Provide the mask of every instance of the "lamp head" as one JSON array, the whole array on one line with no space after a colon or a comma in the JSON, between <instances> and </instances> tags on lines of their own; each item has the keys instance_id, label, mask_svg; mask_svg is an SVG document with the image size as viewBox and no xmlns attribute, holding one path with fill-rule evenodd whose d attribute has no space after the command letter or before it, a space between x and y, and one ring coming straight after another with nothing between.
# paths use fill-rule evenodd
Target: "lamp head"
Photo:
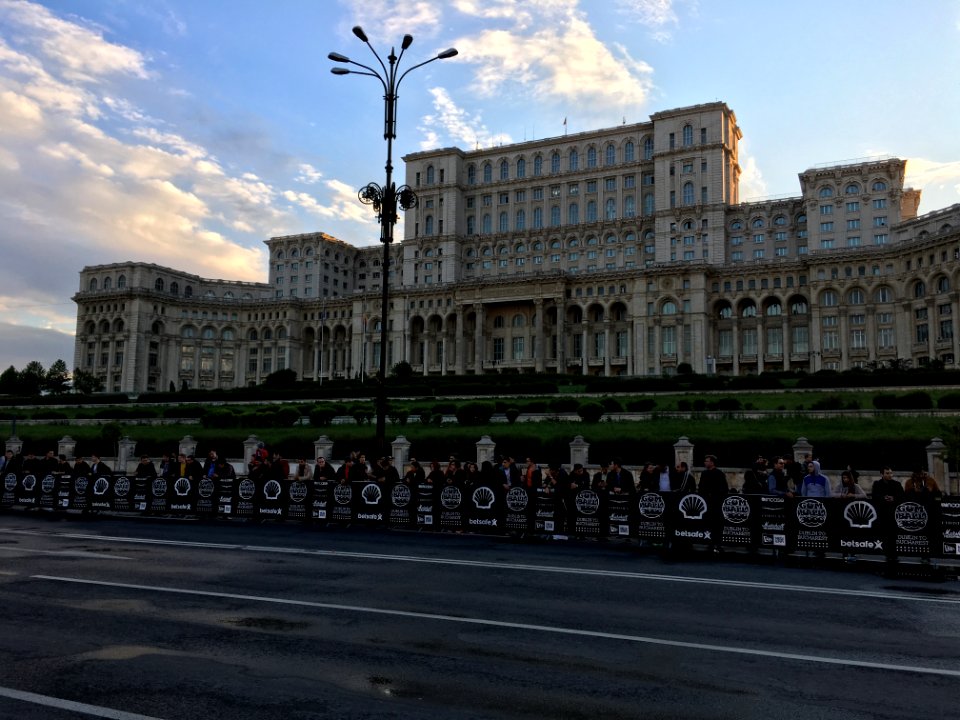
<instances>
[{"instance_id":1,"label":"lamp head","mask_svg":"<svg viewBox=\"0 0 960 720\"><path fill-rule=\"evenodd\" d=\"M363 42L368 42L368 38L362 27L358 25L352 28L352 31L355 36Z\"/></svg>"},{"instance_id":2,"label":"lamp head","mask_svg":"<svg viewBox=\"0 0 960 720\"><path fill-rule=\"evenodd\" d=\"M329 59L335 62L346 63L350 62L348 57L336 52L332 52L328 54L328 59Z\"/></svg>"},{"instance_id":3,"label":"lamp head","mask_svg":"<svg viewBox=\"0 0 960 720\"><path fill-rule=\"evenodd\" d=\"M335 68L331 68L331 73L337 75L342 75L351 74L351 71L345 68L337 67L333 67Z\"/></svg>"},{"instance_id":4,"label":"lamp head","mask_svg":"<svg viewBox=\"0 0 960 720\"><path fill-rule=\"evenodd\" d=\"M436 56L440 59L447 59L458 55L458 50L455 48L449 48L441 52Z\"/></svg>"},{"instance_id":5,"label":"lamp head","mask_svg":"<svg viewBox=\"0 0 960 720\"><path fill-rule=\"evenodd\" d=\"M402 40L401 45L401 50L405 50L409 48L413 41L413 37L409 34L405 34Z\"/></svg>"}]
</instances>

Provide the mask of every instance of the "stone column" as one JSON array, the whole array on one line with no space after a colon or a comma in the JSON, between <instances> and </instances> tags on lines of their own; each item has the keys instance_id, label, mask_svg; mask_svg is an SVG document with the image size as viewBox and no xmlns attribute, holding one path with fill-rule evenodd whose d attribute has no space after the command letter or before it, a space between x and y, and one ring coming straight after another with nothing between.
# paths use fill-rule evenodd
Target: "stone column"
<instances>
[{"instance_id":1,"label":"stone column","mask_svg":"<svg viewBox=\"0 0 960 720\"><path fill-rule=\"evenodd\" d=\"M940 437L934 437L926 448L928 472L932 475L943 490L945 494L951 494L951 488L949 487L948 468L945 462L944 457L946 446Z\"/></svg>"},{"instance_id":2,"label":"stone column","mask_svg":"<svg viewBox=\"0 0 960 720\"><path fill-rule=\"evenodd\" d=\"M8 451L12 451L16 455L22 452L23 441L15 435L13 435L6 440L5 449Z\"/></svg>"},{"instance_id":3,"label":"stone column","mask_svg":"<svg viewBox=\"0 0 960 720\"><path fill-rule=\"evenodd\" d=\"M566 365L566 360L565 311L563 298L561 294L556 300L557 320L555 328L556 336L556 352L557 374L566 374L567 370Z\"/></svg>"},{"instance_id":4,"label":"stone column","mask_svg":"<svg viewBox=\"0 0 960 720\"><path fill-rule=\"evenodd\" d=\"M250 435L243 443L244 452L243 459L243 467L245 472L252 460L260 442L258 437L254 435Z\"/></svg>"},{"instance_id":5,"label":"stone column","mask_svg":"<svg viewBox=\"0 0 960 720\"><path fill-rule=\"evenodd\" d=\"M123 436L118 442L118 457L116 470L121 473L127 473L129 464L135 453L136 441L127 436Z\"/></svg>"},{"instance_id":6,"label":"stone column","mask_svg":"<svg viewBox=\"0 0 960 720\"><path fill-rule=\"evenodd\" d=\"M611 345L610 341L611 337L609 326L604 327L604 377L611 377Z\"/></svg>"},{"instance_id":7,"label":"stone column","mask_svg":"<svg viewBox=\"0 0 960 720\"><path fill-rule=\"evenodd\" d=\"M484 314L482 302L475 305L476 324L474 334L475 340L475 348L474 373L480 376L484 371L483 365L484 349L484 336L483 332L484 324Z\"/></svg>"},{"instance_id":8,"label":"stone column","mask_svg":"<svg viewBox=\"0 0 960 720\"><path fill-rule=\"evenodd\" d=\"M488 435L484 435L476 444L477 452L477 465L481 465L485 460L495 464L495 455L496 443Z\"/></svg>"},{"instance_id":9,"label":"stone column","mask_svg":"<svg viewBox=\"0 0 960 720\"><path fill-rule=\"evenodd\" d=\"M398 470L403 477L403 472L402 468L406 465L409 459L411 443L403 436L398 436L391 444L392 454L394 465Z\"/></svg>"},{"instance_id":10,"label":"stone column","mask_svg":"<svg viewBox=\"0 0 960 720\"><path fill-rule=\"evenodd\" d=\"M570 460L571 466L578 463L586 467L589 462L589 450L590 444L584 440L583 436L577 435L570 444Z\"/></svg>"},{"instance_id":11,"label":"stone column","mask_svg":"<svg viewBox=\"0 0 960 720\"><path fill-rule=\"evenodd\" d=\"M799 437L793 446L793 457L794 461L803 464L805 461L807 454L813 454L813 447L805 437Z\"/></svg>"},{"instance_id":12,"label":"stone column","mask_svg":"<svg viewBox=\"0 0 960 720\"><path fill-rule=\"evenodd\" d=\"M686 436L681 436L674 445L675 457L675 466L681 462L686 462L689 468L693 468L694 464L693 460L694 456L694 446Z\"/></svg>"},{"instance_id":13,"label":"stone column","mask_svg":"<svg viewBox=\"0 0 960 720\"><path fill-rule=\"evenodd\" d=\"M535 299L534 304L535 321L534 324L534 344L535 370L538 374L544 372L545 366L545 351L546 345L544 335L544 305L542 299Z\"/></svg>"},{"instance_id":14,"label":"stone column","mask_svg":"<svg viewBox=\"0 0 960 720\"><path fill-rule=\"evenodd\" d=\"M74 458L75 456L76 441L67 434L58 441L58 450L57 448L58 455L63 455L70 459Z\"/></svg>"},{"instance_id":15,"label":"stone column","mask_svg":"<svg viewBox=\"0 0 960 720\"><path fill-rule=\"evenodd\" d=\"M463 376L465 372L466 353L465 350L466 344L464 334L464 310L461 306L460 312L457 313L456 327L455 331L456 335L455 340L452 346L452 350L456 353L455 366L455 371L458 376Z\"/></svg>"},{"instance_id":16,"label":"stone column","mask_svg":"<svg viewBox=\"0 0 960 720\"><path fill-rule=\"evenodd\" d=\"M782 371L787 372L790 368L790 357L792 349L788 318L785 309L782 317L781 342L781 349L783 354L782 359Z\"/></svg>"},{"instance_id":17,"label":"stone column","mask_svg":"<svg viewBox=\"0 0 960 720\"><path fill-rule=\"evenodd\" d=\"M333 441L323 434L318 439L314 441L314 459L321 457L323 457L329 462L332 458Z\"/></svg>"},{"instance_id":18,"label":"stone column","mask_svg":"<svg viewBox=\"0 0 960 720\"><path fill-rule=\"evenodd\" d=\"M189 435L186 435L180 440L178 452L188 456L195 455L197 445L197 441Z\"/></svg>"}]
</instances>

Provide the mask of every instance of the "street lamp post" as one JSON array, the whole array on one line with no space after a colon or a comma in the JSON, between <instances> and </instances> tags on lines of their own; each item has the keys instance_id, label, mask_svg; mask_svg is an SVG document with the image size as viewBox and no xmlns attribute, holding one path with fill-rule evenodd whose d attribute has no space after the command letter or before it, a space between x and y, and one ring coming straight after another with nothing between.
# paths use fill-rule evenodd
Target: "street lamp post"
<instances>
[{"instance_id":1,"label":"street lamp post","mask_svg":"<svg viewBox=\"0 0 960 720\"><path fill-rule=\"evenodd\" d=\"M359 25L353 28L354 35L368 46L379 64L382 73L372 67L357 62L341 54L332 52L327 57L334 62L353 65L363 70L353 70L343 67L332 67L331 72L337 75L357 74L376 78L382 83L385 105L384 138L387 142L386 181L383 187L372 182L359 190L358 197L362 203L372 205L381 226L381 242L383 246L380 345L379 367L375 402L377 415L376 434L377 451L381 457L388 454L385 436L386 410L386 380L390 245L393 241L394 226L398 219L397 206L405 211L415 208L418 201L414 192L407 184L397 188L393 181L392 144L396 136L396 115L399 86L405 76L413 70L436 60L449 58L457 55L457 49L450 48L406 70L398 76L400 59L413 42L413 37L407 33L403 38L399 57L392 46L386 65L369 41L367 35Z\"/></svg>"}]
</instances>

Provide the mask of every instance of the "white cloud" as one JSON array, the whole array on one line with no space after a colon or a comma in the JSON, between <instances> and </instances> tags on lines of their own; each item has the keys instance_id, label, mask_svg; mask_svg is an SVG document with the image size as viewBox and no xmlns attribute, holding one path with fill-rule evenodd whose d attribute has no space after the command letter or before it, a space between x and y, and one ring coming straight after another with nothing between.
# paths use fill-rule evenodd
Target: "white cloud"
<instances>
[{"instance_id":1,"label":"white cloud","mask_svg":"<svg viewBox=\"0 0 960 720\"><path fill-rule=\"evenodd\" d=\"M429 91L432 96L435 113L426 115L422 118L420 128L425 134L419 148L426 150L437 148L441 141L437 128L443 129L446 137L470 149L476 146L489 147L498 142L512 142L509 136L493 135L483 123L480 115L469 116L464 109L456 105L446 89L436 86Z\"/></svg>"},{"instance_id":2,"label":"white cloud","mask_svg":"<svg viewBox=\"0 0 960 720\"><path fill-rule=\"evenodd\" d=\"M436 36L441 26L443 3L438 0L414 0L398 4L392 0L367 0L362 3L341 0L342 7L350 13L349 25L361 25L370 40L371 45L385 56L390 46L398 46L404 34L410 34L417 38L430 38ZM358 53L347 48L341 50L349 55ZM345 36L349 33L350 28L344 27L343 31ZM350 38L356 43L355 39L350 32Z\"/></svg>"},{"instance_id":3,"label":"white cloud","mask_svg":"<svg viewBox=\"0 0 960 720\"><path fill-rule=\"evenodd\" d=\"M679 20L674 9L674 0L617 0L617 6L621 12L635 22L650 29L651 37L658 42L663 43L669 42L672 38L671 27L678 26Z\"/></svg>"},{"instance_id":4,"label":"white cloud","mask_svg":"<svg viewBox=\"0 0 960 720\"><path fill-rule=\"evenodd\" d=\"M770 195L766 182L763 177L762 172L756 160L749 152L746 141L740 141L738 149L738 161L741 167L740 186L740 200L744 201L766 197Z\"/></svg>"},{"instance_id":5,"label":"white cloud","mask_svg":"<svg viewBox=\"0 0 960 720\"><path fill-rule=\"evenodd\" d=\"M558 1L529 6L536 15L529 23L522 13L511 17L517 24L505 29L488 29L479 33L459 38L454 43L461 53L457 61L474 66L476 93L485 98L496 97L575 108L584 124L611 122L611 117L619 119L625 108L641 105L650 93L652 69L647 63L632 57L622 45L607 46L599 40L583 14L573 2Z\"/></svg>"},{"instance_id":6,"label":"white cloud","mask_svg":"<svg viewBox=\"0 0 960 720\"><path fill-rule=\"evenodd\" d=\"M328 219L346 220L363 224L371 224L376 220L373 212L359 201L356 189L339 180L329 180L324 183L331 193L328 204L323 204L315 197L308 193L289 190L283 192L282 196L288 201L314 215Z\"/></svg>"},{"instance_id":7,"label":"white cloud","mask_svg":"<svg viewBox=\"0 0 960 720\"><path fill-rule=\"evenodd\" d=\"M296 181L306 184L314 184L320 181L324 174L308 163L301 163L298 168L299 174L296 179Z\"/></svg>"},{"instance_id":8,"label":"white cloud","mask_svg":"<svg viewBox=\"0 0 960 720\"><path fill-rule=\"evenodd\" d=\"M907 162L905 185L922 191L921 201L923 206L930 209L937 209L960 202L960 161L946 162L937 161L921 158L910 158Z\"/></svg>"}]
</instances>

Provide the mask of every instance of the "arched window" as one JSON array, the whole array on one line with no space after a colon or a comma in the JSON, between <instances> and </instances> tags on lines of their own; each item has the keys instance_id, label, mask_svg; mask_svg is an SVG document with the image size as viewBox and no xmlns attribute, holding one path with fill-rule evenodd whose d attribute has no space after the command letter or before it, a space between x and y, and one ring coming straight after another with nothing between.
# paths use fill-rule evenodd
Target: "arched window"
<instances>
[{"instance_id":1,"label":"arched window","mask_svg":"<svg viewBox=\"0 0 960 720\"><path fill-rule=\"evenodd\" d=\"M950 285L949 278L945 276L941 276L937 278L936 283L937 293L945 293L950 291Z\"/></svg>"},{"instance_id":2,"label":"arched window","mask_svg":"<svg viewBox=\"0 0 960 720\"><path fill-rule=\"evenodd\" d=\"M595 168L597 165L597 152L595 147L589 147L587 153L587 168Z\"/></svg>"},{"instance_id":3,"label":"arched window","mask_svg":"<svg viewBox=\"0 0 960 720\"><path fill-rule=\"evenodd\" d=\"M185 289L184 293L185 297L189 298L193 296L193 290L192 286L188 285Z\"/></svg>"},{"instance_id":4,"label":"arched window","mask_svg":"<svg viewBox=\"0 0 960 720\"><path fill-rule=\"evenodd\" d=\"M526 248L525 247L522 243L519 243L515 245L514 250L515 253L522 253L526 252Z\"/></svg>"},{"instance_id":5,"label":"arched window","mask_svg":"<svg viewBox=\"0 0 960 720\"><path fill-rule=\"evenodd\" d=\"M776 302L772 302L766 306L765 314L769 317L773 317L782 315L782 307L780 303L775 301Z\"/></svg>"},{"instance_id":6,"label":"arched window","mask_svg":"<svg viewBox=\"0 0 960 720\"><path fill-rule=\"evenodd\" d=\"M278 340L282 340L286 339L287 336L286 329L282 327L277 329L277 333L276 335Z\"/></svg>"},{"instance_id":7,"label":"arched window","mask_svg":"<svg viewBox=\"0 0 960 720\"><path fill-rule=\"evenodd\" d=\"M120 275L118 278L117 283L117 287L118 289L122 289L126 287L126 279L125 275Z\"/></svg>"},{"instance_id":8,"label":"arched window","mask_svg":"<svg viewBox=\"0 0 960 720\"><path fill-rule=\"evenodd\" d=\"M627 141L624 146L624 162L633 162L635 159L635 146L633 141Z\"/></svg>"},{"instance_id":9,"label":"arched window","mask_svg":"<svg viewBox=\"0 0 960 720\"><path fill-rule=\"evenodd\" d=\"M893 295L891 289L885 286L878 287L874 293L875 302L879 304L885 304L893 301Z\"/></svg>"},{"instance_id":10,"label":"arched window","mask_svg":"<svg viewBox=\"0 0 960 720\"><path fill-rule=\"evenodd\" d=\"M795 300L791 305L791 315L797 316L800 315L808 315L808 303L804 300Z\"/></svg>"},{"instance_id":11,"label":"arched window","mask_svg":"<svg viewBox=\"0 0 960 720\"><path fill-rule=\"evenodd\" d=\"M433 226L434 224L432 215L426 215L424 223L424 234L428 236L433 235Z\"/></svg>"},{"instance_id":12,"label":"arched window","mask_svg":"<svg viewBox=\"0 0 960 720\"><path fill-rule=\"evenodd\" d=\"M91 278L88 284L88 291L96 291L98 288L98 282L96 278ZM162 290L162 287L156 289Z\"/></svg>"},{"instance_id":13,"label":"arched window","mask_svg":"<svg viewBox=\"0 0 960 720\"><path fill-rule=\"evenodd\" d=\"M733 230L738 231L743 229L743 225L742 221L738 220L736 220L731 223L731 230Z\"/></svg>"},{"instance_id":14,"label":"arched window","mask_svg":"<svg viewBox=\"0 0 960 720\"><path fill-rule=\"evenodd\" d=\"M719 307L718 312L718 319L729 319L733 317L733 311L732 307L728 304L724 304Z\"/></svg>"},{"instance_id":15,"label":"arched window","mask_svg":"<svg viewBox=\"0 0 960 720\"><path fill-rule=\"evenodd\" d=\"M314 256L314 249L311 247L307 247L305 251L305 256L310 257Z\"/></svg>"},{"instance_id":16,"label":"arched window","mask_svg":"<svg viewBox=\"0 0 960 720\"><path fill-rule=\"evenodd\" d=\"M654 143L653 138L648 136L644 139L643 144L643 160L650 160L653 158L654 150Z\"/></svg>"},{"instance_id":17,"label":"arched window","mask_svg":"<svg viewBox=\"0 0 960 720\"><path fill-rule=\"evenodd\" d=\"M825 290L820 297L820 304L826 307L832 307L838 305L837 293L832 290Z\"/></svg>"},{"instance_id":18,"label":"arched window","mask_svg":"<svg viewBox=\"0 0 960 720\"><path fill-rule=\"evenodd\" d=\"M613 143L608 143L605 150L605 166L611 166L615 164L616 156L616 151L615 147Z\"/></svg>"},{"instance_id":19,"label":"arched window","mask_svg":"<svg viewBox=\"0 0 960 720\"><path fill-rule=\"evenodd\" d=\"M688 124L683 127L682 132L682 145L685 147L689 147L693 145L693 130L692 126Z\"/></svg>"},{"instance_id":20,"label":"arched window","mask_svg":"<svg viewBox=\"0 0 960 720\"><path fill-rule=\"evenodd\" d=\"M525 320L524 316L520 314L515 314L512 319L512 327L517 328L521 328L525 326Z\"/></svg>"},{"instance_id":21,"label":"arched window","mask_svg":"<svg viewBox=\"0 0 960 720\"><path fill-rule=\"evenodd\" d=\"M482 255L485 257L490 257L492 254L492 248L488 246L482 249Z\"/></svg>"},{"instance_id":22,"label":"arched window","mask_svg":"<svg viewBox=\"0 0 960 720\"><path fill-rule=\"evenodd\" d=\"M272 330L268 328L269 329L264 329L262 334L263 340L268 341L273 339L273 335Z\"/></svg>"},{"instance_id":23,"label":"arched window","mask_svg":"<svg viewBox=\"0 0 960 720\"><path fill-rule=\"evenodd\" d=\"M112 285L112 281L110 277L105 277L103 281L103 290L107 290L111 289Z\"/></svg>"},{"instance_id":24,"label":"arched window","mask_svg":"<svg viewBox=\"0 0 960 720\"><path fill-rule=\"evenodd\" d=\"M476 170L475 166L471 164L467 169L467 185L476 185Z\"/></svg>"},{"instance_id":25,"label":"arched window","mask_svg":"<svg viewBox=\"0 0 960 720\"><path fill-rule=\"evenodd\" d=\"M215 331L213 327L206 326L202 329L201 334L201 338L205 340L211 340L215 338Z\"/></svg>"},{"instance_id":26,"label":"arched window","mask_svg":"<svg viewBox=\"0 0 960 720\"><path fill-rule=\"evenodd\" d=\"M481 232L484 234L488 234L492 233L492 218L490 214L484 214L482 221L482 228Z\"/></svg>"},{"instance_id":27,"label":"arched window","mask_svg":"<svg viewBox=\"0 0 960 720\"><path fill-rule=\"evenodd\" d=\"M280 260L284 259L285 255L283 250L278 250L276 253L276 259Z\"/></svg>"},{"instance_id":28,"label":"arched window","mask_svg":"<svg viewBox=\"0 0 960 720\"><path fill-rule=\"evenodd\" d=\"M292 258L296 258L300 256L300 251L296 248L294 248L291 252L291 256Z\"/></svg>"},{"instance_id":29,"label":"arched window","mask_svg":"<svg viewBox=\"0 0 960 720\"><path fill-rule=\"evenodd\" d=\"M597 204L595 200L588 200L586 207L586 222L596 222L597 218Z\"/></svg>"},{"instance_id":30,"label":"arched window","mask_svg":"<svg viewBox=\"0 0 960 720\"><path fill-rule=\"evenodd\" d=\"M509 180L509 164L506 160L502 160L500 164L500 180Z\"/></svg>"},{"instance_id":31,"label":"arched window","mask_svg":"<svg viewBox=\"0 0 960 720\"><path fill-rule=\"evenodd\" d=\"M175 295L179 295L179 283L175 281L170 283L169 290L170 294Z\"/></svg>"},{"instance_id":32,"label":"arched window","mask_svg":"<svg viewBox=\"0 0 960 720\"><path fill-rule=\"evenodd\" d=\"M234 330L230 328L222 330L222 339L225 341L231 341L235 340L236 335Z\"/></svg>"},{"instance_id":33,"label":"arched window","mask_svg":"<svg viewBox=\"0 0 960 720\"><path fill-rule=\"evenodd\" d=\"M764 226L764 220L761 218L755 218L752 222L752 227L755 228L763 228Z\"/></svg>"},{"instance_id":34,"label":"arched window","mask_svg":"<svg viewBox=\"0 0 960 720\"><path fill-rule=\"evenodd\" d=\"M560 170L560 153L555 151L551 157L551 174L559 174Z\"/></svg>"},{"instance_id":35,"label":"arched window","mask_svg":"<svg viewBox=\"0 0 960 720\"><path fill-rule=\"evenodd\" d=\"M505 210L499 214L498 222L499 232L507 232L509 229L508 214Z\"/></svg>"},{"instance_id":36,"label":"arched window","mask_svg":"<svg viewBox=\"0 0 960 720\"><path fill-rule=\"evenodd\" d=\"M534 159L534 176L538 177L542 175L542 157L538 155Z\"/></svg>"},{"instance_id":37,"label":"arched window","mask_svg":"<svg viewBox=\"0 0 960 720\"><path fill-rule=\"evenodd\" d=\"M683 205L692 205L694 202L694 186L692 182L687 182L683 184L682 193L682 201Z\"/></svg>"},{"instance_id":38,"label":"arched window","mask_svg":"<svg viewBox=\"0 0 960 720\"><path fill-rule=\"evenodd\" d=\"M600 243L599 242L598 238L595 236L591 236L587 238L586 244L589 246L596 246Z\"/></svg>"},{"instance_id":39,"label":"arched window","mask_svg":"<svg viewBox=\"0 0 960 720\"><path fill-rule=\"evenodd\" d=\"M635 207L635 200L632 195L624 197L624 217L628 218L632 218L636 216Z\"/></svg>"},{"instance_id":40,"label":"arched window","mask_svg":"<svg viewBox=\"0 0 960 720\"><path fill-rule=\"evenodd\" d=\"M569 170L574 171L579 170L579 158L578 153L576 149L572 149L569 153L568 158L568 166Z\"/></svg>"},{"instance_id":41,"label":"arched window","mask_svg":"<svg viewBox=\"0 0 960 720\"><path fill-rule=\"evenodd\" d=\"M483 165L483 182L488 183L492 182L492 165L488 162Z\"/></svg>"},{"instance_id":42,"label":"arched window","mask_svg":"<svg viewBox=\"0 0 960 720\"><path fill-rule=\"evenodd\" d=\"M567 223L572 225L573 224L579 224L579 206L575 203L571 203L568 207L568 214Z\"/></svg>"},{"instance_id":43,"label":"arched window","mask_svg":"<svg viewBox=\"0 0 960 720\"><path fill-rule=\"evenodd\" d=\"M550 248L553 249L561 249L562 246L560 240L556 239L555 239L550 242Z\"/></svg>"},{"instance_id":44,"label":"arched window","mask_svg":"<svg viewBox=\"0 0 960 720\"><path fill-rule=\"evenodd\" d=\"M860 188L859 184L855 183L850 183L846 186L844 191L846 195L856 195L860 194Z\"/></svg>"},{"instance_id":45,"label":"arched window","mask_svg":"<svg viewBox=\"0 0 960 720\"><path fill-rule=\"evenodd\" d=\"M196 337L196 329L192 326L184 326L181 330L181 337L185 339L192 339Z\"/></svg>"},{"instance_id":46,"label":"arched window","mask_svg":"<svg viewBox=\"0 0 960 720\"><path fill-rule=\"evenodd\" d=\"M863 305L865 302L865 296L863 290L859 288L854 288L849 292L848 299L848 304L853 305Z\"/></svg>"},{"instance_id":47,"label":"arched window","mask_svg":"<svg viewBox=\"0 0 960 720\"><path fill-rule=\"evenodd\" d=\"M873 191L876 192L886 191L887 187L886 182L878 180L873 183L872 188Z\"/></svg>"},{"instance_id":48,"label":"arched window","mask_svg":"<svg viewBox=\"0 0 960 720\"><path fill-rule=\"evenodd\" d=\"M520 209L516 211L515 224L515 228L517 231L521 231L525 230L525 210Z\"/></svg>"},{"instance_id":49,"label":"arched window","mask_svg":"<svg viewBox=\"0 0 960 720\"><path fill-rule=\"evenodd\" d=\"M672 301L667 300L663 303L661 307L661 315L675 315L677 312L677 305Z\"/></svg>"},{"instance_id":50,"label":"arched window","mask_svg":"<svg viewBox=\"0 0 960 720\"><path fill-rule=\"evenodd\" d=\"M615 202L613 198L608 198L605 203L605 220L616 220L616 209Z\"/></svg>"},{"instance_id":51,"label":"arched window","mask_svg":"<svg viewBox=\"0 0 960 720\"><path fill-rule=\"evenodd\" d=\"M253 341L257 341L258 339L258 334L256 330L251 328L248 332L248 340Z\"/></svg>"},{"instance_id":52,"label":"arched window","mask_svg":"<svg viewBox=\"0 0 960 720\"><path fill-rule=\"evenodd\" d=\"M819 191L819 198L829 198L833 197L834 193L832 186L823 186Z\"/></svg>"},{"instance_id":53,"label":"arched window","mask_svg":"<svg viewBox=\"0 0 960 720\"><path fill-rule=\"evenodd\" d=\"M156 291L160 291L162 292L164 290L165 286L164 280L161 278L157 278L155 282L155 289Z\"/></svg>"},{"instance_id":54,"label":"arched window","mask_svg":"<svg viewBox=\"0 0 960 720\"><path fill-rule=\"evenodd\" d=\"M434 167L431 165L429 165L426 170L426 184L430 185L434 184L435 180L435 176Z\"/></svg>"},{"instance_id":55,"label":"arched window","mask_svg":"<svg viewBox=\"0 0 960 720\"><path fill-rule=\"evenodd\" d=\"M922 281L918 281L913 288L913 294L914 298L923 298L926 293L925 289L925 285Z\"/></svg>"},{"instance_id":56,"label":"arched window","mask_svg":"<svg viewBox=\"0 0 960 720\"><path fill-rule=\"evenodd\" d=\"M516 164L516 168L517 178L524 178L526 174L525 169L526 164L524 158L519 158Z\"/></svg>"},{"instance_id":57,"label":"arched window","mask_svg":"<svg viewBox=\"0 0 960 720\"><path fill-rule=\"evenodd\" d=\"M774 218L774 226L782 226L786 225L786 219L783 215L779 215Z\"/></svg>"},{"instance_id":58,"label":"arched window","mask_svg":"<svg viewBox=\"0 0 960 720\"><path fill-rule=\"evenodd\" d=\"M646 216L652 216L655 211L655 199L653 193L649 194L646 194L643 199L643 214Z\"/></svg>"}]
</instances>

